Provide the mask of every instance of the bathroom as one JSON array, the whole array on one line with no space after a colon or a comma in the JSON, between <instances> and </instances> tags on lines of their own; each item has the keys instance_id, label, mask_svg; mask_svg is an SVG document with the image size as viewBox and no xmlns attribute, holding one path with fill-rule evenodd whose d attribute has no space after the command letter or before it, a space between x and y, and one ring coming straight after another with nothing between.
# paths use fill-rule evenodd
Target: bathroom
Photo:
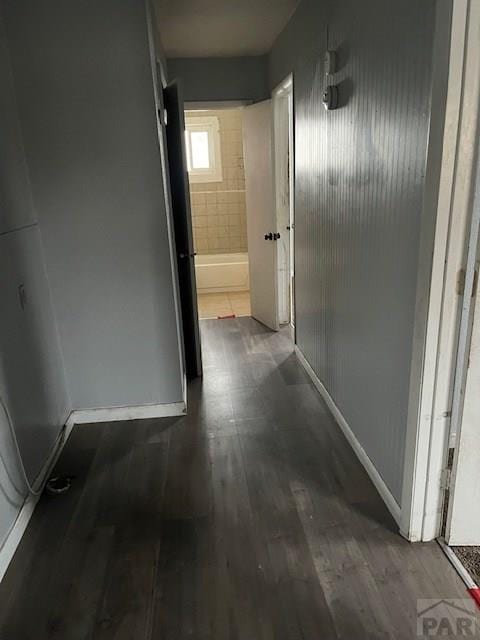
<instances>
[{"instance_id":1,"label":"bathroom","mask_svg":"<svg viewBox=\"0 0 480 640\"><path fill-rule=\"evenodd\" d=\"M185 112L187 161L189 176L192 219L199 315L200 319L249 316L251 312L250 305L247 227L242 129L243 107L221 109L191 110Z\"/></svg>"}]
</instances>

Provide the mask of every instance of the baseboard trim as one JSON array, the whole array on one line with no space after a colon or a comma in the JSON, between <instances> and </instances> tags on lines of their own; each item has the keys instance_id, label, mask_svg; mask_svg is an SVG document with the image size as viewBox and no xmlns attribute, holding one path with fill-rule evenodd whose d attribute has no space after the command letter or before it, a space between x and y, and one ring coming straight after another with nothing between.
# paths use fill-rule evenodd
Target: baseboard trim
<instances>
[{"instance_id":1,"label":"baseboard trim","mask_svg":"<svg viewBox=\"0 0 480 640\"><path fill-rule=\"evenodd\" d=\"M323 384L317 376L306 358L297 345L295 345L295 352L299 360L310 378L329 408L335 419L376 488L396 522L400 525L401 517L401 508L388 488L370 459L353 432L333 399Z\"/></svg>"},{"instance_id":2,"label":"baseboard trim","mask_svg":"<svg viewBox=\"0 0 480 640\"><path fill-rule=\"evenodd\" d=\"M28 494L19 512L16 520L0 551L0 584L4 577L19 545L30 521L41 495L36 496ZM51 470L56 463L73 429L73 425L68 425L68 418L57 442L51 454L45 463L38 476L41 480L39 486L44 487L48 479Z\"/></svg>"},{"instance_id":3,"label":"baseboard trim","mask_svg":"<svg viewBox=\"0 0 480 640\"><path fill-rule=\"evenodd\" d=\"M42 479L39 485L43 487L48 479L50 470L52 469L61 453L73 429L74 425L98 422L104 422L179 416L186 414L186 401L175 403L147 405L81 410L75 410L71 412L65 422L65 426L55 447L38 476ZM36 506L41 496L28 495L19 512L16 520L0 551L0 583L4 577L32 517Z\"/></svg>"},{"instance_id":4,"label":"baseboard trim","mask_svg":"<svg viewBox=\"0 0 480 640\"><path fill-rule=\"evenodd\" d=\"M183 416L186 412L186 404L183 400L182 402L163 404L142 405L76 410L72 411L66 423L72 425L93 423L123 421L156 418Z\"/></svg>"},{"instance_id":5,"label":"baseboard trim","mask_svg":"<svg viewBox=\"0 0 480 640\"><path fill-rule=\"evenodd\" d=\"M14 525L7 538L0 552L0 583L5 575L24 534L26 530L40 496L28 496L20 510Z\"/></svg>"}]
</instances>

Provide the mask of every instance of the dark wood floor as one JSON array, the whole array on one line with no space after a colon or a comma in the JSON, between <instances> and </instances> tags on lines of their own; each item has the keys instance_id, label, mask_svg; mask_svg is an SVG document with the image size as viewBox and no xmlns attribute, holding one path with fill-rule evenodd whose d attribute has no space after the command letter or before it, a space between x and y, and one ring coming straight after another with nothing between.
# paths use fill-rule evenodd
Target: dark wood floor
<instances>
[{"instance_id":1,"label":"dark wood floor","mask_svg":"<svg viewBox=\"0 0 480 640\"><path fill-rule=\"evenodd\" d=\"M250 318L202 322L205 378L189 388L189 417L84 426L75 429L59 461L58 472L75 475L72 490L62 497L43 496L0 590L0 639L5 640L124 640L258 640L416 638L416 599L443 597L466 598L464 588L436 544L411 545L402 539L377 493L294 356L287 332L273 334Z\"/></svg>"}]
</instances>

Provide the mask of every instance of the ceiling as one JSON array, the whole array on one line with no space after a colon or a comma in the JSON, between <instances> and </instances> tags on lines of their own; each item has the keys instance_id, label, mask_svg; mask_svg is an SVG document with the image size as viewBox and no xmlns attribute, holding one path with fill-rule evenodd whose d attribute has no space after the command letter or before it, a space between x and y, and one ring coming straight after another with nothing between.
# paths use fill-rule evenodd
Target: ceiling
<instances>
[{"instance_id":1,"label":"ceiling","mask_svg":"<svg viewBox=\"0 0 480 640\"><path fill-rule=\"evenodd\" d=\"M167 57L220 57L261 55L268 52L288 21L300 0L156 0L158 21L163 44Z\"/></svg>"}]
</instances>

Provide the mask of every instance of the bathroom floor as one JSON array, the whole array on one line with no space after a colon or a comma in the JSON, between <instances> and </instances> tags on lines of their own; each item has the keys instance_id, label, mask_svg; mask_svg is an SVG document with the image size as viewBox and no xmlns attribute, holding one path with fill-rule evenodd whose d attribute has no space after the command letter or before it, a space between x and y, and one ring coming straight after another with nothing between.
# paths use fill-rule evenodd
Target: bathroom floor
<instances>
[{"instance_id":1,"label":"bathroom floor","mask_svg":"<svg viewBox=\"0 0 480 640\"><path fill-rule=\"evenodd\" d=\"M198 295L198 310L200 319L207 319L234 316L251 316L250 299L249 291L241 291L239 292L211 293Z\"/></svg>"}]
</instances>

